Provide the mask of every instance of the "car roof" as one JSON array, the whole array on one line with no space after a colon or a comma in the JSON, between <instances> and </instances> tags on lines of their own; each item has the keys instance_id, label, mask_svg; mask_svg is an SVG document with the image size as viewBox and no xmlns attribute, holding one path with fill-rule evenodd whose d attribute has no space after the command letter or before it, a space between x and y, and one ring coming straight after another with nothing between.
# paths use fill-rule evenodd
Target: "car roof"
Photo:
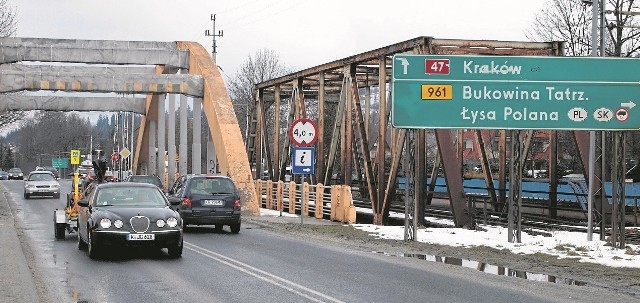
<instances>
[{"instance_id":1,"label":"car roof","mask_svg":"<svg viewBox=\"0 0 640 303\"><path fill-rule=\"evenodd\" d=\"M96 185L98 189L107 188L118 188L145 187L158 189L158 187L152 184L145 183L123 182L108 182L106 183L100 183Z\"/></svg>"},{"instance_id":2,"label":"car roof","mask_svg":"<svg viewBox=\"0 0 640 303\"><path fill-rule=\"evenodd\" d=\"M31 174L52 174L52 172L51 171L43 170L39 170L37 171L33 171L29 173Z\"/></svg>"},{"instance_id":3,"label":"car roof","mask_svg":"<svg viewBox=\"0 0 640 303\"><path fill-rule=\"evenodd\" d=\"M199 178L203 177L206 178L222 178L231 180L231 178L223 175L205 174L189 174L185 175L188 178L186 179Z\"/></svg>"}]
</instances>

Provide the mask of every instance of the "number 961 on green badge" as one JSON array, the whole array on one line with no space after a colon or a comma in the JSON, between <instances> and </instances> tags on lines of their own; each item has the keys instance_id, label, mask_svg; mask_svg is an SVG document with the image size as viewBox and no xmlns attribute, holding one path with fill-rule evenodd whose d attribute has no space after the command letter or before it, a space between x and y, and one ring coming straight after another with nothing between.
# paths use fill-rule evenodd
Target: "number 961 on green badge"
<instances>
[{"instance_id":1,"label":"number 961 on green badge","mask_svg":"<svg viewBox=\"0 0 640 303\"><path fill-rule=\"evenodd\" d=\"M435 84L422 84L421 89L421 96L422 100L452 100L453 96L452 91L452 85Z\"/></svg>"}]
</instances>

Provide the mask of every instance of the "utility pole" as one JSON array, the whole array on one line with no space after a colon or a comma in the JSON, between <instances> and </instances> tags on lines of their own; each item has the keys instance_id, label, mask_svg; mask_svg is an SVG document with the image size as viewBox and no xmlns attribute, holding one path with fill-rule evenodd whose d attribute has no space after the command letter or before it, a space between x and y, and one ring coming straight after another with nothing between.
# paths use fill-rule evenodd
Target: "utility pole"
<instances>
[{"instance_id":1,"label":"utility pole","mask_svg":"<svg viewBox=\"0 0 640 303\"><path fill-rule=\"evenodd\" d=\"M205 31L205 36L209 36L212 37L212 58L215 63L216 61L217 46L216 43L216 37L223 37L223 32L224 31L220 30L216 32L215 20L216 22L216 14L211 14L211 20L213 24L213 31L211 32L208 30Z\"/></svg>"}]
</instances>

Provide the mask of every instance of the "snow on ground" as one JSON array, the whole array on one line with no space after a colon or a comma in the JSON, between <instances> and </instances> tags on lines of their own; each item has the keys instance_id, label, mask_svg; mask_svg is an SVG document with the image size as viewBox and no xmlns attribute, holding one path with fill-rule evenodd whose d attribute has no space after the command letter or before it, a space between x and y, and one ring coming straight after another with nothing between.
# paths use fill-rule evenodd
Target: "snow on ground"
<instances>
[{"instance_id":1,"label":"snow on ground","mask_svg":"<svg viewBox=\"0 0 640 303\"><path fill-rule=\"evenodd\" d=\"M498 249L507 249L516 254L528 254L543 253L556 256L560 258L575 258L582 262L598 263L606 266L619 267L640 268L640 245L632 245L628 244L626 249L617 249L607 245L607 241L600 241L598 233L593 235L594 241L587 241L587 234L580 232L554 231L544 231L552 237L547 237L540 235L531 235L523 231L521 235L521 243L508 243L508 228L479 224L480 230L469 230L462 228L433 228L419 229L416 234L417 241L434 244L465 247L480 246L492 247ZM368 224L351 224L355 228L360 229L380 238L400 240L404 240L404 226L380 226ZM447 225L453 226L453 221L427 217L427 221ZM281 212L261 209L263 216L278 216ZM298 216L283 212L283 216Z\"/></svg>"}]
</instances>

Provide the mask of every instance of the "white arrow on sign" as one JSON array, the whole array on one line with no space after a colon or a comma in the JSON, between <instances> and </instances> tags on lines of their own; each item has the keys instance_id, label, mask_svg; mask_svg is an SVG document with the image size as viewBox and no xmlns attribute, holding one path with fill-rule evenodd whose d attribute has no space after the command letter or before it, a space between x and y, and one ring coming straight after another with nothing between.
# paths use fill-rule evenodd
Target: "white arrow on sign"
<instances>
[{"instance_id":1,"label":"white arrow on sign","mask_svg":"<svg viewBox=\"0 0 640 303\"><path fill-rule=\"evenodd\" d=\"M403 67L403 74L407 76L409 63L408 60L405 58L396 58L396 60L400 60L401 64Z\"/></svg>"},{"instance_id":2,"label":"white arrow on sign","mask_svg":"<svg viewBox=\"0 0 640 303\"><path fill-rule=\"evenodd\" d=\"M621 103L622 108L623 107L626 107L630 109L635 107L637 105L632 101L627 101L629 102Z\"/></svg>"}]
</instances>

